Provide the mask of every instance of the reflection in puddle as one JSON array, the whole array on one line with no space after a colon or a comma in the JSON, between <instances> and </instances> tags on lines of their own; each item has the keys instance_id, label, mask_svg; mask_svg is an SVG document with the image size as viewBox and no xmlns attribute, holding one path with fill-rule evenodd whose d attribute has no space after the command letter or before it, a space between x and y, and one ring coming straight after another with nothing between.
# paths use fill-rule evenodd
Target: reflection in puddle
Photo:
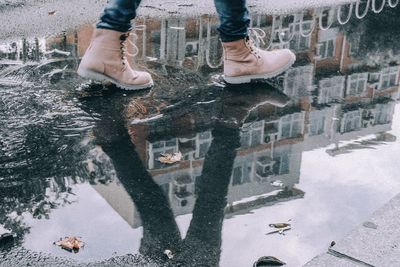
<instances>
[{"instance_id":1,"label":"reflection in puddle","mask_svg":"<svg viewBox=\"0 0 400 267\"><path fill-rule=\"evenodd\" d=\"M75 70L90 41L92 27L87 25L54 37L24 39L0 46L0 120L2 125L0 147L1 224L19 234L15 246L86 261L101 260L130 252L163 263L165 249L170 249L176 257L169 263L187 266L250 266L259 256L274 255L294 266L299 266L325 250L330 242L341 238L400 190L400 184L395 176L398 127L394 118L399 116L399 54L396 9L380 8L375 0L341 6L300 12L293 15L253 15L252 26L267 32L258 44L265 48L290 48L297 52L298 61L291 69L270 84L256 84L235 89L224 86L220 79L222 50L216 30L218 20L211 16L163 19L143 18L138 20L134 38L138 48L136 59L138 66L149 69L156 81L154 90L135 95L107 90L97 85L89 86L76 76ZM79 254L69 255L52 247L51 242L68 234L81 235L89 246ZM266 236L269 223L290 221L294 228L285 235ZM165 165L157 161L161 153L183 153L183 161L173 165ZM290 97L290 102L283 108L287 101L277 88ZM125 116L129 124L126 130Z\"/></svg>"}]
</instances>

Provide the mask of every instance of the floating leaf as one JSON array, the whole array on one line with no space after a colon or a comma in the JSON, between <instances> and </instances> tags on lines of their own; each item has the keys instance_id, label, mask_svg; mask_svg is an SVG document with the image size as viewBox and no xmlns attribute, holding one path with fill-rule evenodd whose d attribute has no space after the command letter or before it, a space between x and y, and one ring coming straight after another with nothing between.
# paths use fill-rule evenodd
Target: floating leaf
<instances>
[{"instance_id":1,"label":"floating leaf","mask_svg":"<svg viewBox=\"0 0 400 267\"><path fill-rule=\"evenodd\" d=\"M182 156L181 152L176 152L178 153L170 154L161 154L161 157L158 158L158 161L165 164L173 164L182 160Z\"/></svg>"},{"instance_id":2,"label":"floating leaf","mask_svg":"<svg viewBox=\"0 0 400 267\"><path fill-rule=\"evenodd\" d=\"M53 244L59 246L64 249L70 251L77 251L84 246L84 242L78 238L76 237L66 237L63 239L61 239Z\"/></svg>"},{"instance_id":3,"label":"floating leaf","mask_svg":"<svg viewBox=\"0 0 400 267\"><path fill-rule=\"evenodd\" d=\"M292 226L290 225L292 224L284 223L276 223L274 224L269 224L270 227L275 228L284 228Z\"/></svg>"}]
</instances>

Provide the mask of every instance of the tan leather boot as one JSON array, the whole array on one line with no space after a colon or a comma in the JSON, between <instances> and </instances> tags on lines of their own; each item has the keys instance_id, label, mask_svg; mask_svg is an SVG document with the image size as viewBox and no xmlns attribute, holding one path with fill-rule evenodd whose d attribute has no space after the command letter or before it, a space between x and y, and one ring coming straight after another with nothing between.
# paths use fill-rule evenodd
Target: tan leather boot
<instances>
[{"instance_id":1,"label":"tan leather boot","mask_svg":"<svg viewBox=\"0 0 400 267\"><path fill-rule=\"evenodd\" d=\"M78 70L78 74L82 77L98 81L110 81L120 88L130 90L136 90L149 88L154 84L150 74L148 72L133 70L130 65L126 57L126 43L130 33L125 33L104 29L95 29L91 43L80 63Z\"/></svg>"},{"instance_id":2,"label":"tan leather boot","mask_svg":"<svg viewBox=\"0 0 400 267\"><path fill-rule=\"evenodd\" d=\"M265 51L256 47L252 41L248 37L237 41L223 43L224 51L224 78L227 83L234 84L248 83L255 79L268 79L276 76L284 72L292 66L296 59L295 54L288 49L282 49L271 51Z\"/></svg>"}]
</instances>

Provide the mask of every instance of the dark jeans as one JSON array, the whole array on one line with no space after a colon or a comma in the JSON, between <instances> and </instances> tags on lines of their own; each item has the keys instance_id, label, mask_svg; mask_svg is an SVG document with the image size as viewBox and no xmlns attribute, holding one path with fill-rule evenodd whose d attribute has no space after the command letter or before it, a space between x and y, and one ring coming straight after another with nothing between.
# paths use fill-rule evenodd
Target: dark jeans
<instances>
[{"instance_id":1,"label":"dark jeans","mask_svg":"<svg viewBox=\"0 0 400 267\"><path fill-rule=\"evenodd\" d=\"M250 21L249 14L246 5L246 0L214 0L216 9L220 20L220 27L218 28L222 42L228 42L238 40L246 37L248 28ZM123 32L129 31L132 27L131 21L136 17L136 10L142 0L110 0L100 18L97 28L108 29Z\"/></svg>"}]
</instances>

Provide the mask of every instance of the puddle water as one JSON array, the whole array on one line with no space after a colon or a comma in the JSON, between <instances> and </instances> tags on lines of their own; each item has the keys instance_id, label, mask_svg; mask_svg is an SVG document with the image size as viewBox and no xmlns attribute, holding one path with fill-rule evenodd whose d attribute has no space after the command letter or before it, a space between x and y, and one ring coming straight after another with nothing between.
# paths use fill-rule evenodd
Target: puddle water
<instances>
[{"instance_id":1,"label":"puddle water","mask_svg":"<svg viewBox=\"0 0 400 267\"><path fill-rule=\"evenodd\" d=\"M290 70L272 81L236 87L225 85L221 78L221 47L216 29L219 21L213 16L162 19L138 18L133 38L138 48L129 47L136 56L135 63L151 72L156 83L152 90L138 93L123 92L111 87L84 81L74 73L89 43L93 27L89 24L53 37L17 38L13 42L0 44L0 225L16 234L15 243L0 253L3 264L14 262L10 255L21 249L54 257L71 260L78 264L101 261L125 254L139 254L161 266L251 266L260 256L271 255L287 262L288 266L301 266L327 249L333 240L339 240L400 191L397 167L400 131L399 78L400 48L398 41L399 8L390 8L398 2L392 1L381 11L373 0L370 6L354 4L305 11L288 15L252 15L252 26L263 30L267 35L257 41L262 48L290 48L296 52L298 60ZM52 244L60 238L73 235L81 237L87 245L78 253L69 253ZM182 152L182 161L171 165L159 163L161 154ZM275 223L290 223L292 228L284 234L266 234L274 230L269 225ZM168 248L175 257L169 261L163 253ZM286 99L282 92L291 97L288 105Z\"/></svg>"}]
</instances>

